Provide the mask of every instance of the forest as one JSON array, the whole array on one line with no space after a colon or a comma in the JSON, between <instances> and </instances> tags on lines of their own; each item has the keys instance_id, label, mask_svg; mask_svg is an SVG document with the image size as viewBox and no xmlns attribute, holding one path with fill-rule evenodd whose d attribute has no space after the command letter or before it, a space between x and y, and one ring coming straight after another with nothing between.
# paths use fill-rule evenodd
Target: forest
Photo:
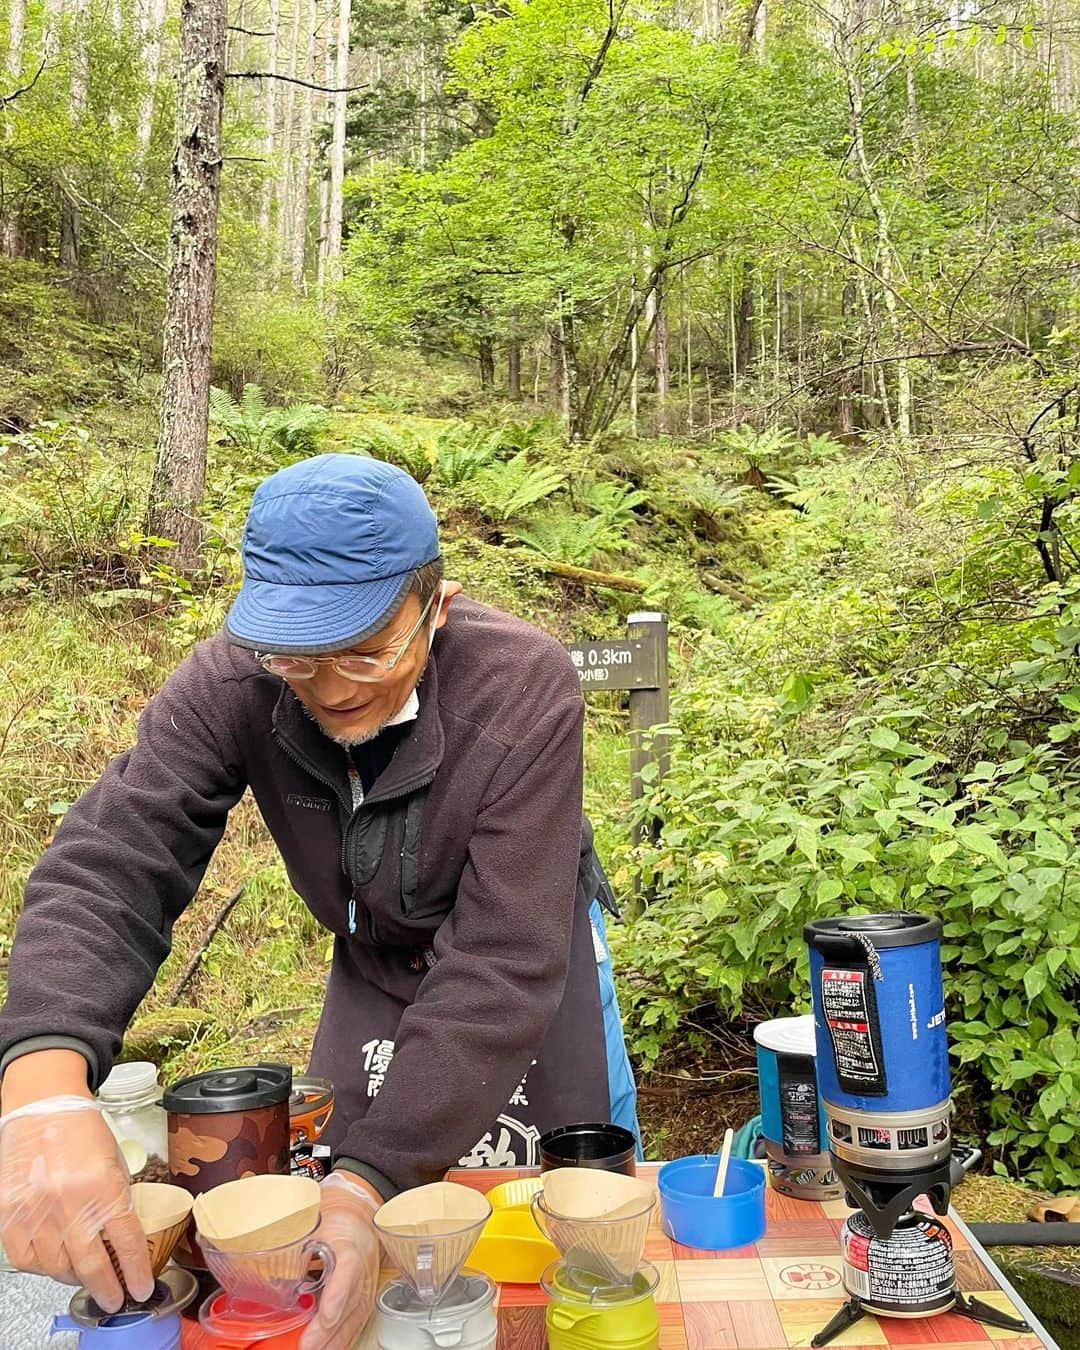
<instances>
[{"instance_id":1,"label":"forest","mask_svg":"<svg viewBox=\"0 0 1080 1350\"><path fill-rule=\"evenodd\" d=\"M275 467L330 449L398 463L422 482L439 515L448 573L476 597L522 615L565 640L622 636L631 610L663 610L672 626L668 769L630 798L625 697L588 695L585 797L625 918L611 929L630 1050L645 1083L646 1142L655 1157L697 1122L706 1138L752 1060L751 1024L808 1005L803 922L817 914L905 907L940 915L959 1130L982 1141L993 1170L1044 1187L1080 1188L1080 769L1080 184L1080 9L1066 0L224 0L1 0L0 42L0 984L26 875L72 800L130 740L139 709L196 640L216 631L239 581L239 534L254 485ZM177 1074L253 1052L304 1061L329 960L327 937L293 892L251 801L242 802L126 1047Z\"/></svg>"}]
</instances>

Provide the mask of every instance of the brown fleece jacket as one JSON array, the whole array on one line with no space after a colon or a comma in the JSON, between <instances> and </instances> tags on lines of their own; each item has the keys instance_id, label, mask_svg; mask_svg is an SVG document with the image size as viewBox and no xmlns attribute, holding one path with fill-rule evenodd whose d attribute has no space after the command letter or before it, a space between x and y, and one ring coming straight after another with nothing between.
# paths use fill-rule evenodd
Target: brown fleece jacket
<instances>
[{"instance_id":1,"label":"brown fleece jacket","mask_svg":"<svg viewBox=\"0 0 1080 1350\"><path fill-rule=\"evenodd\" d=\"M284 684L221 634L197 646L145 708L134 747L117 757L69 812L30 877L10 959L7 1000L0 1015L0 1054L6 1061L37 1044L72 1044L88 1056L92 1086L108 1073L126 1027L169 950L172 927L197 889L232 807L249 787L284 859L292 885L337 940L331 987L372 982L389 992L400 970L425 970L401 1019L392 1067L365 1117L347 1123L340 1152L392 1187L429 1181L460 1156L507 1102L558 1009L567 975L579 864L592 840L581 814L582 699L575 671L560 643L513 617L460 596L438 632L420 691L420 713L358 810L353 811L345 753L322 734ZM338 1020L322 1034L350 1037Z\"/></svg>"}]
</instances>

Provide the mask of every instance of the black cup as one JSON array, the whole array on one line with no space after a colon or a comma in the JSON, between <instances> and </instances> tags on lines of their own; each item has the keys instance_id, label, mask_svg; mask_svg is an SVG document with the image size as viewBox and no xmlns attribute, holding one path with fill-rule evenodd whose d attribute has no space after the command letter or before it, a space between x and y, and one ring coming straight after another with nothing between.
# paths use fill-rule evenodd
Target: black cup
<instances>
[{"instance_id":1,"label":"black cup","mask_svg":"<svg viewBox=\"0 0 1080 1350\"><path fill-rule=\"evenodd\" d=\"M586 1123L558 1127L545 1134L539 1139L541 1172L563 1167L583 1167L616 1172L635 1177L636 1139L632 1133L623 1127L608 1123Z\"/></svg>"}]
</instances>

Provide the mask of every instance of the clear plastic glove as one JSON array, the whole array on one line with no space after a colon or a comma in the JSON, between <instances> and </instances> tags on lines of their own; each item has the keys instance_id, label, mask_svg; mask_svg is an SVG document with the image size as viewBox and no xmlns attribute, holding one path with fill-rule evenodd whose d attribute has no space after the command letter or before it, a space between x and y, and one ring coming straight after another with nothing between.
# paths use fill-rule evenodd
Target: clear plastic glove
<instances>
[{"instance_id":1,"label":"clear plastic glove","mask_svg":"<svg viewBox=\"0 0 1080 1350\"><path fill-rule=\"evenodd\" d=\"M149 1298L154 1288L145 1233L131 1205L128 1171L114 1136L94 1099L78 1096L58 1096L34 1101L0 1117L0 1237L9 1260L18 1269L47 1275L65 1283L85 1285L100 1307L110 1313L123 1305L124 1292L101 1238L107 1238L119 1262L127 1290L136 1300Z\"/></svg>"},{"instance_id":2,"label":"clear plastic glove","mask_svg":"<svg viewBox=\"0 0 1080 1350\"><path fill-rule=\"evenodd\" d=\"M305 1330L299 1344L299 1350L349 1350L361 1333L374 1308L380 1263L380 1243L372 1221L379 1202L368 1192L342 1172L334 1172L321 1183L321 1216L317 1237L333 1250L335 1258L334 1268L322 1292L316 1316Z\"/></svg>"}]
</instances>

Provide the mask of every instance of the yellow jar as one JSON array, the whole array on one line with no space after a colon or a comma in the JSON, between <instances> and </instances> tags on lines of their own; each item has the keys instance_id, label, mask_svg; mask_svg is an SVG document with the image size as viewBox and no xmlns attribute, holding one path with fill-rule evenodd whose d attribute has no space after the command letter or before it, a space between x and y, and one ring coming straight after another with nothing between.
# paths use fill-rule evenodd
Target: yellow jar
<instances>
[{"instance_id":1,"label":"yellow jar","mask_svg":"<svg viewBox=\"0 0 1080 1350\"><path fill-rule=\"evenodd\" d=\"M660 1276L654 1266L644 1263L629 1286L594 1285L569 1268L564 1261L548 1267L540 1281L549 1299L545 1321L550 1350L657 1350L659 1342L659 1320L654 1295Z\"/></svg>"}]
</instances>

